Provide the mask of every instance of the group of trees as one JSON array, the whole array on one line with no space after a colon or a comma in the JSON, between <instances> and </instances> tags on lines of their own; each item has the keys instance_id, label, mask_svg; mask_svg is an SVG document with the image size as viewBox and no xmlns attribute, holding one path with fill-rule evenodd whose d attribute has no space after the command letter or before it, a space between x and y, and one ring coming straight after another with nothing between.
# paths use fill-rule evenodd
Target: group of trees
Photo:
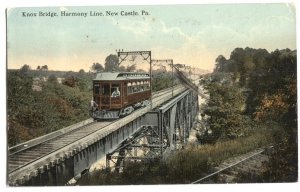
<instances>
[{"instance_id":1,"label":"group of trees","mask_svg":"<svg viewBox=\"0 0 300 192\"><path fill-rule=\"evenodd\" d=\"M219 139L231 139L247 135L248 125L244 122L249 122L249 117L244 115L246 98L240 87L230 81L231 77L226 77L230 80L220 82L218 81L206 82L204 88L208 91L210 96L206 106L203 112L208 117L206 122L209 126L213 133L211 136L205 135L205 142L215 142ZM203 139L201 142L204 143Z\"/></svg>"},{"instance_id":2,"label":"group of trees","mask_svg":"<svg viewBox=\"0 0 300 192\"><path fill-rule=\"evenodd\" d=\"M213 142L223 139L230 139L246 135L250 132L259 129L265 129L273 133L273 136L276 141L276 155L270 165L268 173L269 177L268 181L294 181L297 176L297 74L296 70L297 64L296 50L293 51L288 49L280 50L276 50L270 53L264 49L253 49L248 47L244 49L238 48L232 51L229 60L221 55L216 58L216 66L213 74L201 81L203 85L210 97L204 110L204 114L206 114L206 123L212 131L210 138ZM279 165L283 169L277 169ZM288 155L289 160L285 159Z\"/></svg>"},{"instance_id":3,"label":"group of trees","mask_svg":"<svg viewBox=\"0 0 300 192\"><path fill-rule=\"evenodd\" d=\"M95 76L91 73L86 72L82 69L78 71L80 72L71 72L73 71L66 72L63 78L62 84L68 86L68 87L77 88L81 91L84 92L92 92L92 81L94 77Z\"/></svg>"},{"instance_id":4,"label":"group of trees","mask_svg":"<svg viewBox=\"0 0 300 192\"><path fill-rule=\"evenodd\" d=\"M58 83L56 73L52 72L43 71L43 75L48 76L48 80L44 82L44 76L31 69L30 65L24 65L18 70L8 70L7 77L7 103L8 125L8 145L13 146L17 144L34 138L54 131L70 125L88 118L88 104L92 96L91 86L91 82L93 78L93 74L86 73L82 70L79 72L69 72L65 73L65 80L62 84ZM41 91L37 91L32 88L36 82L41 87ZM74 78L74 82L73 87L66 83L69 78Z\"/></svg>"},{"instance_id":5,"label":"group of trees","mask_svg":"<svg viewBox=\"0 0 300 192\"><path fill-rule=\"evenodd\" d=\"M48 70L48 66L46 65L42 65L44 66L37 66L37 70L41 70L44 71L42 70L47 71Z\"/></svg>"},{"instance_id":6,"label":"group of trees","mask_svg":"<svg viewBox=\"0 0 300 192\"><path fill-rule=\"evenodd\" d=\"M152 83L152 90L153 92L168 88L172 87L172 81L173 75L172 77L172 72L168 72L159 70L152 72L153 76ZM179 81L174 77L174 78L173 82L175 87L176 83L177 85Z\"/></svg>"},{"instance_id":7,"label":"group of trees","mask_svg":"<svg viewBox=\"0 0 300 192\"><path fill-rule=\"evenodd\" d=\"M104 67L103 66L103 65L97 62L93 63L92 67L91 65L91 70L94 72L113 72L111 71L120 72L133 72L137 70L136 67L136 63L132 63L132 64L127 66L127 67L120 65L118 56L113 54L110 54L110 55L106 57Z\"/></svg>"},{"instance_id":8,"label":"group of trees","mask_svg":"<svg viewBox=\"0 0 300 192\"><path fill-rule=\"evenodd\" d=\"M202 80L203 84L210 96L205 113L209 116L208 120L211 127L216 129L228 127L227 123L234 123L237 127L245 127L239 125L231 118L225 117L226 121L222 120L223 114L230 114L229 110L237 109L233 114L242 114L244 116L258 122L269 121L274 121L287 126L287 130L292 129L294 133L297 124L296 103L296 51L292 51L288 49L280 50L276 50L270 53L264 49L254 49L246 47L245 49L237 48L233 51L228 59L221 55L216 58L216 66L213 74L208 78ZM238 117L235 115L234 118Z\"/></svg>"},{"instance_id":9,"label":"group of trees","mask_svg":"<svg viewBox=\"0 0 300 192\"><path fill-rule=\"evenodd\" d=\"M247 114L251 115L257 119L270 119L286 123L292 126L296 126L296 67L297 63L296 54L296 50L292 51L288 49L280 50L276 50L270 53L266 49L236 48L231 54L228 60L221 56L216 59L216 64L215 73L229 73L233 75L232 77L234 82L238 83L239 87L247 89L248 95L246 103L247 107Z\"/></svg>"}]
</instances>

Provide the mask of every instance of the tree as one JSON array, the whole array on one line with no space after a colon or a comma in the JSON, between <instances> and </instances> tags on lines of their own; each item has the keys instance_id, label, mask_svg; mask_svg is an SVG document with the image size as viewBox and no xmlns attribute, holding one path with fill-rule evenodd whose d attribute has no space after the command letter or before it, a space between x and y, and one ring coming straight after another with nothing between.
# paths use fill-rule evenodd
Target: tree
<instances>
[{"instance_id":1,"label":"tree","mask_svg":"<svg viewBox=\"0 0 300 192\"><path fill-rule=\"evenodd\" d=\"M99 72L104 71L104 68L101 63L100 65L97 61L95 64L94 62L91 68L92 71L95 72Z\"/></svg>"},{"instance_id":2,"label":"tree","mask_svg":"<svg viewBox=\"0 0 300 192\"><path fill-rule=\"evenodd\" d=\"M20 68L20 74L23 75L28 75L28 74L31 69L31 67L29 65L25 64Z\"/></svg>"},{"instance_id":3,"label":"tree","mask_svg":"<svg viewBox=\"0 0 300 192\"><path fill-rule=\"evenodd\" d=\"M52 74L52 76L51 74L48 78L48 82L53 83L58 83L57 77L56 76Z\"/></svg>"},{"instance_id":4,"label":"tree","mask_svg":"<svg viewBox=\"0 0 300 192\"><path fill-rule=\"evenodd\" d=\"M131 58L130 62L131 60L131 65L127 66L126 71L128 72L132 72L136 71L136 64L137 64L136 60L137 56L136 55L132 55Z\"/></svg>"},{"instance_id":5,"label":"tree","mask_svg":"<svg viewBox=\"0 0 300 192\"><path fill-rule=\"evenodd\" d=\"M67 76L63 82L63 84L68 86L71 87L75 87L76 83L76 78L73 76L68 76L68 78Z\"/></svg>"},{"instance_id":6,"label":"tree","mask_svg":"<svg viewBox=\"0 0 300 192\"><path fill-rule=\"evenodd\" d=\"M133 65L129 65L126 67L122 65L118 67L118 71L123 72L133 72L137 71L136 68L136 64L131 64Z\"/></svg>"},{"instance_id":7,"label":"tree","mask_svg":"<svg viewBox=\"0 0 300 192\"><path fill-rule=\"evenodd\" d=\"M85 92L90 92L92 88L92 83L94 76L92 74L84 72L84 71L82 68L78 73L77 75L75 74L76 79L76 83L80 90L80 91Z\"/></svg>"},{"instance_id":8,"label":"tree","mask_svg":"<svg viewBox=\"0 0 300 192\"><path fill-rule=\"evenodd\" d=\"M84 75L85 73L86 72L82 69L80 69L78 73L80 74L78 75Z\"/></svg>"},{"instance_id":9,"label":"tree","mask_svg":"<svg viewBox=\"0 0 300 192\"><path fill-rule=\"evenodd\" d=\"M126 71L129 72L134 72L136 69L136 64L131 64L133 65L127 66Z\"/></svg>"},{"instance_id":10,"label":"tree","mask_svg":"<svg viewBox=\"0 0 300 192\"><path fill-rule=\"evenodd\" d=\"M117 71L124 72L126 71L126 67L124 66L119 66L119 70Z\"/></svg>"},{"instance_id":11,"label":"tree","mask_svg":"<svg viewBox=\"0 0 300 192\"><path fill-rule=\"evenodd\" d=\"M41 70L47 71L48 70L48 66L47 65L43 65L41 68Z\"/></svg>"},{"instance_id":12,"label":"tree","mask_svg":"<svg viewBox=\"0 0 300 192\"><path fill-rule=\"evenodd\" d=\"M215 61L216 61L215 71L222 72L224 71L224 68L226 63L226 59L223 55L219 55L216 59Z\"/></svg>"},{"instance_id":13,"label":"tree","mask_svg":"<svg viewBox=\"0 0 300 192\"><path fill-rule=\"evenodd\" d=\"M246 99L238 85L227 82L221 83L215 80L213 81L207 81L205 85L205 89L209 91L209 101L204 109L204 113L209 117L207 121L210 126L211 131L212 129L213 138L215 141L220 138L230 138L230 139L247 135L247 117L243 115L245 109L245 105Z\"/></svg>"},{"instance_id":14,"label":"tree","mask_svg":"<svg viewBox=\"0 0 300 192\"><path fill-rule=\"evenodd\" d=\"M145 70L141 69L137 69L136 72L141 73L147 73Z\"/></svg>"},{"instance_id":15,"label":"tree","mask_svg":"<svg viewBox=\"0 0 300 192\"><path fill-rule=\"evenodd\" d=\"M110 55L106 57L105 62L105 71L118 71L119 69L119 60L117 55L110 54Z\"/></svg>"}]
</instances>

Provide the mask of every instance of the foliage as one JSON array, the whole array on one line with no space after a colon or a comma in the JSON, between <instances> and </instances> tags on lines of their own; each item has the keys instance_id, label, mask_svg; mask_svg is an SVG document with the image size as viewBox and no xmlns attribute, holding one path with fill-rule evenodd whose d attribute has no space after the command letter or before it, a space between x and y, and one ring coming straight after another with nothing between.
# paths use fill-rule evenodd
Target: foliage
<instances>
[{"instance_id":1,"label":"foliage","mask_svg":"<svg viewBox=\"0 0 300 192\"><path fill-rule=\"evenodd\" d=\"M44 82L40 79L38 83L42 87L41 91L36 91L32 90L34 74L39 75L39 74L30 72L30 67L23 67L18 71L14 70L8 71L7 80L7 97L8 131L8 145L12 146L59 129L70 125L88 118L88 104L92 94L91 90L92 76L87 73L75 73L73 74L77 79L75 86L71 87L58 83L56 77L53 73L48 77L48 81Z\"/></svg>"},{"instance_id":2,"label":"foliage","mask_svg":"<svg viewBox=\"0 0 300 192\"><path fill-rule=\"evenodd\" d=\"M80 89L80 91L87 92L92 91L92 81L94 77L91 73L85 73L84 70L81 69L78 73L74 72L67 72L64 77L64 81L62 83L67 86L71 87L76 88L76 87Z\"/></svg>"},{"instance_id":3,"label":"foliage","mask_svg":"<svg viewBox=\"0 0 300 192\"><path fill-rule=\"evenodd\" d=\"M297 182L298 180L298 160L297 147L297 143L295 143L291 144L287 138L284 141L278 145L276 145L270 159L268 164L266 166L266 170L263 175L261 183L262 182Z\"/></svg>"},{"instance_id":4,"label":"foliage","mask_svg":"<svg viewBox=\"0 0 300 192\"><path fill-rule=\"evenodd\" d=\"M46 71L48 70L48 66L47 65L39 66L41 65L37 66L37 70Z\"/></svg>"},{"instance_id":5,"label":"foliage","mask_svg":"<svg viewBox=\"0 0 300 192\"><path fill-rule=\"evenodd\" d=\"M68 76L64 79L63 84L66 85L70 87L75 87L76 83L76 80L74 76Z\"/></svg>"},{"instance_id":6,"label":"foliage","mask_svg":"<svg viewBox=\"0 0 300 192\"><path fill-rule=\"evenodd\" d=\"M91 68L92 71L95 72L99 72L104 71L104 67L102 66L103 65L97 62L95 64L94 62Z\"/></svg>"},{"instance_id":7,"label":"foliage","mask_svg":"<svg viewBox=\"0 0 300 192\"><path fill-rule=\"evenodd\" d=\"M269 53L264 49L254 49L246 47L245 49L237 48L233 50L228 60L222 55L218 56L216 60L216 67L213 75L202 82L209 93L210 97L206 111L209 116L210 126L213 128L218 126L224 130L231 126L226 123L230 122L239 126L247 126L243 119L253 117L257 122L272 120L279 122L290 127L296 127L297 122L296 107L296 51L292 51L288 49L280 50ZM245 108L244 113L239 113L238 108L244 104ZM233 99L231 103L227 95L231 95ZM296 133L295 130L290 132ZM225 112L226 117L223 116Z\"/></svg>"},{"instance_id":8,"label":"foliage","mask_svg":"<svg viewBox=\"0 0 300 192\"><path fill-rule=\"evenodd\" d=\"M251 96L247 102L248 106L248 112L252 114L255 110L255 108L259 106L262 99L267 94L271 95L279 91L289 94L287 91L288 87L296 81L296 50L292 51L288 49L280 50L276 50L270 53L264 49L253 49L248 47L244 49L240 48L236 48L231 54L229 59L227 61L223 56L219 56L216 60L216 64L215 73L225 72L233 74L233 80L239 83L241 87L249 88L251 92ZM222 70L220 65L223 65Z\"/></svg>"},{"instance_id":9,"label":"foliage","mask_svg":"<svg viewBox=\"0 0 300 192\"><path fill-rule=\"evenodd\" d=\"M172 73L170 72L166 72L159 70L153 72L152 87L152 91L155 92L164 89L172 87ZM174 87L178 82L178 81L174 76Z\"/></svg>"},{"instance_id":10,"label":"foliage","mask_svg":"<svg viewBox=\"0 0 300 192\"><path fill-rule=\"evenodd\" d=\"M281 125L277 124L277 125L273 123L271 129L269 125L266 129L270 134L270 138L273 138L274 142L273 147L268 149L265 153L269 156L269 160L262 165L264 166L260 169L264 172L262 174L254 176L254 177L248 174L240 174L238 182L255 182L268 183L277 182L275 183L282 182L297 182L298 178L298 160L297 147L297 143L293 142L289 142L295 140L289 136L291 136L286 130L288 129L282 129Z\"/></svg>"},{"instance_id":11,"label":"foliage","mask_svg":"<svg viewBox=\"0 0 300 192\"><path fill-rule=\"evenodd\" d=\"M218 71L223 72L225 70L224 67L226 63L226 59L223 55L219 55L216 59L216 62L215 71Z\"/></svg>"},{"instance_id":12,"label":"foliage","mask_svg":"<svg viewBox=\"0 0 300 192\"><path fill-rule=\"evenodd\" d=\"M109 173L104 170L98 170L83 178L78 181L77 185L114 185L127 184L125 185L134 184L188 184L202 177L212 170L212 168L230 157L240 155L267 144L273 142L272 138L267 132L263 133L261 130L247 137L235 139L237 140L221 141L213 145L209 145L188 147L171 155L165 160L144 161L132 162L125 161L125 167L122 173Z\"/></svg>"},{"instance_id":13,"label":"foliage","mask_svg":"<svg viewBox=\"0 0 300 192\"><path fill-rule=\"evenodd\" d=\"M20 70L19 71L21 75L28 75L29 71L30 73L31 67L29 65L25 64L20 68Z\"/></svg>"},{"instance_id":14,"label":"foliage","mask_svg":"<svg viewBox=\"0 0 300 192\"><path fill-rule=\"evenodd\" d=\"M280 50L276 50L270 53L263 49L237 48L231 54L229 60L225 60L221 55L216 60L216 68L214 72L215 77L228 72L233 77L233 81L239 84L245 91L247 97L246 104L246 115L253 118L252 124L255 126L266 127L274 133L272 136L276 140L275 151L271 159L271 163L267 165L267 169L266 174L262 181L273 182L296 181L297 179L297 115L297 80L296 67L297 63L296 50L292 51L288 49ZM207 89L211 97L209 103L214 97L214 89ZM275 123L279 128L275 131L271 129ZM205 84L208 80L201 82ZM227 89L224 85L222 88ZM218 120L222 118L217 117ZM219 80L225 78L219 78Z\"/></svg>"},{"instance_id":15,"label":"foliage","mask_svg":"<svg viewBox=\"0 0 300 192\"><path fill-rule=\"evenodd\" d=\"M92 64L91 69L94 72L104 72L102 71L109 72L133 72L137 71L135 63L126 67L124 66L120 66L119 63L119 59L117 55L111 54L110 55L106 57L104 67L99 63L97 62Z\"/></svg>"},{"instance_id":16,"label":"foliage","mask_svg":"<svg viewBox=\"0 0 300 192\"><path fill-rule=\"evenodd\" d=\"M58 83L57 77L54 75L50 75L48 78L48 82L53 83Z\"/></svg>"},{"instance_id":17,"label":"foliage","mask_svg":"<svg viewBox=\"0 0 300 192\"><path fill-rule=\"evenodd\" d=\"M136 64L131 64L133 65L128 65L127 67L123 66L120 66L118 70L121 72L138 72L138 70L136 68Z\"/></svg>"},{"instance_id":18,"label":"foliage","mask_svg":"<svg viewBox=\"0 0 300 192\"><path fill-rule=\"evenodd\" d=\"M205 83L204 87L209 93L209 99L206 106L204 108L204 114L208 115L207 123L212 131L212 135L211 142L216 141L219 139L229 138L231 139L247 135L248 130L251 123L250 119L244 115L246 98L240 87L235 83L231 81L231 76L227 75L220 79L218 79L220 75L217 75L210 78L213 78Z\"/></svg>"},{"instance_id":19,"label":"foliage","mask_svg":"<svg viewBox=\"0 0 300 192\"><path fill-rule=\"evenodd\" d=\"M110 54L110 55L106 57L105 62L105 71L111 72L112 71L118 71L119 67L119 60L117 55Z\"/></svg>"}]
</instances>

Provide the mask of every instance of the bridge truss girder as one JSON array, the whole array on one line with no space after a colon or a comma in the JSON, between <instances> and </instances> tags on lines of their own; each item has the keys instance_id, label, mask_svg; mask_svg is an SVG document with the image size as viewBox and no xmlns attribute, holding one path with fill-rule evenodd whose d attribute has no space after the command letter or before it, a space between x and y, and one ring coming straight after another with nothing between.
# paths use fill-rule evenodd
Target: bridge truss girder
<instances>
[{"instance_id":1,"label":"bridge truss girder","mask_svg":"<svg viewBox=\"0 0 300 192\"><path fill-rule=\"evenodd\" d=\"M143 159L153 159L158 158L160 154L159 150L161 146L159 139L158 127L156 126L144 126L144 127L135 133L130 137L122 143L119 146L119 147L110 153L106 155L106 168L110 168L111 163L114 163L116 170L119 171L121 167L123 167L125 158L126 159L135 160L135 161ZM141 154L142 152L143 156L137 156Z\"/></svg>"},{"instance_id":2,"label":"bridge truss girder","mask_svg":"<svg viewBox=\"0 0 300 192\"><path fill-rule=\"evenodd\" d=\"M144 125L143 128L134 133L132 136L120 144L118 148L110 153L106 157L106 166L109 167L111 162L115 164L117 172L124 166L124 160L131 161L149 160L149 161L167 156L169 152L183 148L189 136L190 131L197 116L198 110L198 99L197 95L194 91L188 90L165 103L163 106L155 108L149 115L142 124Z\"/></svg>"}]
</instances>

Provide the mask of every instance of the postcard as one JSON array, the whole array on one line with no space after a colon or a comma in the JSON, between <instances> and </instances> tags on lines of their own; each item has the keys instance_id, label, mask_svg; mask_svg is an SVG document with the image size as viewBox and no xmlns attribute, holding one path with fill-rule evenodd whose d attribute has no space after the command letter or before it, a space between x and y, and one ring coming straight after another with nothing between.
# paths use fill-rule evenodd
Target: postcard
<instances>
[{"instance_id":1,"label":"postcard","mask_svg":"<svg viewBox=\"0 0 300 192\"><path fill-rule=\"evenodd\" d=\"M12 7L6 9L7 35L7 147L7 186L81 186L186 184L263 183L293 183L298 181L297 78L296 13L294 3L255 3L251 4L206 4L150 5L88 6L32 7Z\"/></svg>"}]
</instances>

